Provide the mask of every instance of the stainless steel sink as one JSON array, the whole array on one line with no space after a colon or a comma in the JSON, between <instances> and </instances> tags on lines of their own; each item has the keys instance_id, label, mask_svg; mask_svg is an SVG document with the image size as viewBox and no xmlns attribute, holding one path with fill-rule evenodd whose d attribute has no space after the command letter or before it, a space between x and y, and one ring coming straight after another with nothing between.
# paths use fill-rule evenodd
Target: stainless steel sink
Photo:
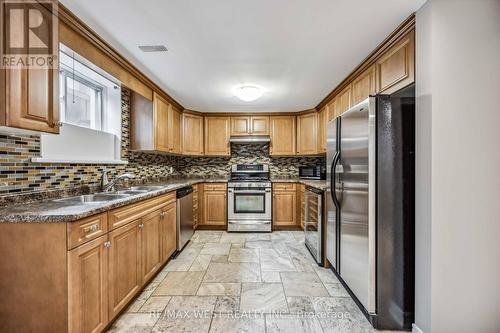
<instances>
[{"instance_id":1,"label":"stainless steel sink","mask_svg":"<svg viewBox=\"0 0 500 333\"><path fill-rule=\"evenodd\" d=\"M136 186L128 188L128 190L137 191L144 191L148 192L162 189L165 187L163 186Z\"/></svg>"},{"instance_id":2,"label":"stainless steel sink","mask_svg":"<svg viewBox=\"0 0 500 333\"><path fill-rule=\"evenodd\" d=\"M95 194L83 195L54 200L57 201L61 202L88 203L95 203L111 201L119 199L122 199L130 196L132 194L125 194L105 193L99 193Z\"/></svg>"},{"instance_id":3,"label":"stainless steel sink","mask_svg":"<svg viewBox=\"0 0 500 333\"><path fill-rule=\"evenodd\" d=\"M131 195L135 195L149 192L145 190L132 190L126 189L128 190L124 190L116 191L109 194L120 194Z\"/></svg>"}]
</instances>

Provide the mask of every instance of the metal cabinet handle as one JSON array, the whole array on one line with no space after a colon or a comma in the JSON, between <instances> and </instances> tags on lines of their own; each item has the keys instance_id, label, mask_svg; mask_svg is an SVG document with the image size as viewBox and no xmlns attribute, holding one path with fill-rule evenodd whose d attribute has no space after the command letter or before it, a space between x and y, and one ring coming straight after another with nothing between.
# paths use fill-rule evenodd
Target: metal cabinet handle
<instances>
[{"instance_id":1,"label":"metal cabinet handle","mask_svg":"<svg viewBox=\"0 0 500 333\"><path fill-rule=\"evenodd\" d=\"M63 123L59 121L58 122L54 122L49 124L49 125L51 128L58 127L62 127L63 125Z\"/></svg>"},{"instance_id":2,"label":"metal cabinet handle","mask_svg":"<svg viewBox=\"0 0 500 333\"><path fill-rule=\"evenodd\" d=\"M164 218L166 213L163 211L162 211L160 215L161 219L163 219Z\"/></svg>"},{"instance_id":3,"label":"metal cabinet handle","mask_svg":"<svg viewBox=\"0 0 500 333\"><path fill-rule=\"evenodd\" d=\"M89 229L90 232L96 232L98 229L98 224L94 224L90 226Z\"/></svg>"},{"instance_id":4,"label":"metal cabinet handle","mask_svg":"<svg viewBox=\"0 0 500 333\"><path fill-rule=\"evenodd\" d=\"M107 242L103 242L105 243L103 244L105 248L109 248L111 246L111 242L109 241L105 241Z\"/></svg>"},{"instance_id":5,"label":"metal cabinet handle","mask_svg":"<svg viewBox=\"0 0 500 333\"><path fill-rule=\"evenodd\" d=\"M142 229L144 228L144 224L142 223L137 226Z\"/></svg>"}]
</instances>

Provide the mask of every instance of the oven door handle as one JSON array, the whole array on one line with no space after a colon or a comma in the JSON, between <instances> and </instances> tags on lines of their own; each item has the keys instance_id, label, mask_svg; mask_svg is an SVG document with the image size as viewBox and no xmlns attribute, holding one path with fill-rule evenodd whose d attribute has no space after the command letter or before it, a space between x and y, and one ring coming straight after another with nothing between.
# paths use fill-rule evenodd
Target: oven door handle
<instances>
[{"instance_id":1,"label":"oven door handle","mask_svg":"<svg viewBox=\"0 0 500 333\"><path fill-rule=\"evenodd\" d=\"M267 189L263 191L255 190L240 190L234 189L230 192L237 193L254 194L259 194L270 193L271 191L271 189Z\"/></svg>"}]
</instances>

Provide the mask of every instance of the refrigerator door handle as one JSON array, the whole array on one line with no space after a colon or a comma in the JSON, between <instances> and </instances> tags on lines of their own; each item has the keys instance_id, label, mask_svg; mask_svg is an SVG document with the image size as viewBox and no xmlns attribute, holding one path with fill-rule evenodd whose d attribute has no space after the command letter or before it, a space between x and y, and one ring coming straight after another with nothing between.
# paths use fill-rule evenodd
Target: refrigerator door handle
<instances>
[{"instance_id":1,"label":"refrigerator door handle","mask_svg":"<svg viewBox=\"0 0 500 333\"><path fill-rule=\"evenodd\" d=\"M335 183L336 185L335 177L335 173L337 165L339 158L340 152L336 151L334 158L332 163L330 173L331 171L330 190L331 194L334 204L338 209L339 207L340 209L338 200L336 196L336 190Z\"/></svg>"}]
</instances>

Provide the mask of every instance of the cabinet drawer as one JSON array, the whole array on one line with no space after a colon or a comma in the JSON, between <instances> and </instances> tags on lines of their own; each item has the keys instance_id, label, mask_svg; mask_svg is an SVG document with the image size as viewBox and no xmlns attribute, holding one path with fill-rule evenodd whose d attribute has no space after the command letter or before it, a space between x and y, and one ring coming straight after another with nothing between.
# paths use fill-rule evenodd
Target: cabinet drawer
<instances>
[{"instance_id":1,"label":"cabinet drawer","mask_svg":"<svg viewBox=\"0 0 500 333\"><path fill-rule=\"evenodd\" d=\"M106 213L96 215L92 216L67 224L68 241L68 249L72 249L98 237L105 234L108 230L107 217Z\"/></svg>"},{"instance_id":2,"label":"cabinet drawer","mask_svg":"<svg viewBox=\"0 0 500 333\"><path fill-rule=\"evenodd\" d=\"M204 190L207 191L225 191L226 189L227 184L223 183L205 183L204 186Z\"/></svg>"},{"instance_id":3,"label":"cabinet drawer","mask_svg":"<svg viewBox=\"0 0 500 333\"><path fill-rule=\"evenodd\" d=\"M289 191L296 190L296 184L294 183L274 183L273 186L273 190L276 191Z\"/></svg>"},{"instance_id":4,"label":"cabinet drawer","mask_svg":"<svg viewBox=\"0 0 500 333\"><path fill-rule=\"evenodd\" d=\"M170 193L129 205L112 210L108 212L109 230L112 230L135 220L146 214L150 213L154 211L160 207L175 201L176 199L176 195L175 191Z\"/></svg>"}]
</instances>

